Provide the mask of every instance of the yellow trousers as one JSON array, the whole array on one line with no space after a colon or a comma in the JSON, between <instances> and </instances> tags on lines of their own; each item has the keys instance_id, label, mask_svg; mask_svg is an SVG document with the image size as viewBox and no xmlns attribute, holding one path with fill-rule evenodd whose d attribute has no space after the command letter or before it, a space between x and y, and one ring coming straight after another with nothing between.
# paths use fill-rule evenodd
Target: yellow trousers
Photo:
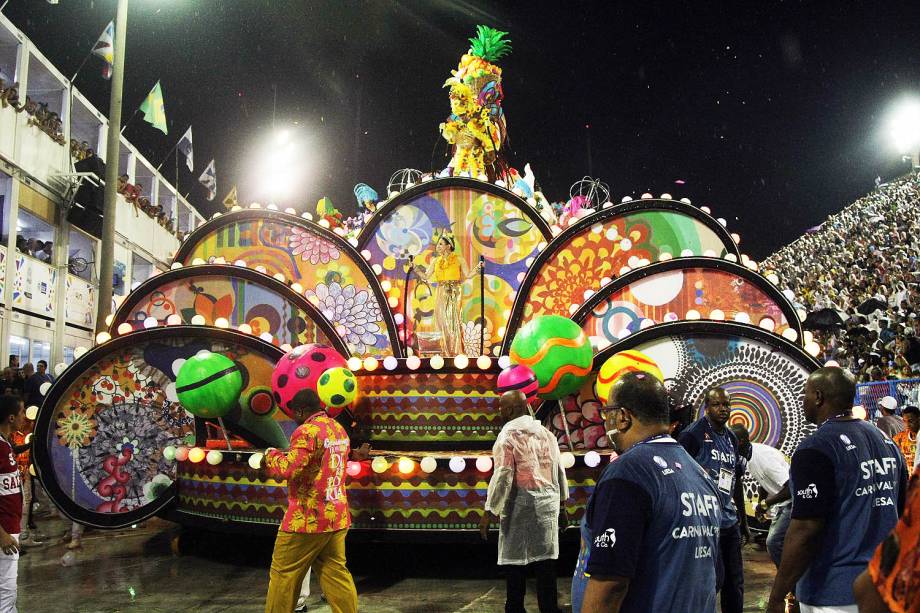
<instances>
[{"instance_id":1,"label":"yellow trousers","mask_svg":"<svg viewBox=\"0 0 920 613\"><path fill-rule=\"evenodd\" d=\"M319 578L320 585L328 603L334 613L356 613L358 609L356 588L352 576L346 567L345 540L348 529L333 532L317 533L294 533L279 531L276 538L270 570L270 582L265 609L265 613L291 613L295 606L302 582L308 570L313 567Z\"/></svg>"}]
</instances>

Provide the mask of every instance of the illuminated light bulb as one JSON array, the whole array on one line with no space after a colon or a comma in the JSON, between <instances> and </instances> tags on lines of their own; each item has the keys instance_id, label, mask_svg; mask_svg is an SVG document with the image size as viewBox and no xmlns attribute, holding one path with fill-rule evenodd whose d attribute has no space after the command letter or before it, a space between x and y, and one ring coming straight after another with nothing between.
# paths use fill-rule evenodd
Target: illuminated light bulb
<instances>
[{"instance_id":1,"label":"illuminated light bulb","mask_svg":"<svg viewBox=\"0 0 920 613\"><path fill-rule=\"evenodd\" d=\"M630 202L633 200L632 196L626 195L628 196L623 196L621 199L621 203L625 203Z\"/></svg>"},{"instance_id":2,"label":"illuminated light bulb","mask_svg":"<svg viewBox=\"0 0 920 613\"><path fill-rule=\"evenodd\" d=\"M481 456L476 459L475 465L477 469L481 472L487 472L491 470L493 463L491 458L486 456Z\"/></svg>"},{"instance_id":3,"label":"illuminated light bulb","mask_svg":"<svg viewBox=\"0 0 920 613\"><path fill-rule=\"evenodd\" d=\"M727 253L724 257L725 260L735 263L739 260L738 259L736 255L732 253Z\"/></svg>"},{"instance_id":4,"label":"illuminated light bulb","mask_svg":"<svg viewBox=\"0 0 920 613\"><path fill-rule=\"evenodd\" d=\"M694 256L694 252L692 250L688 249L683 249L680 254L680 257L692 257Z\"/></svg>"},{"instance_id":5,"label":"illuminated light bulb","mask_svg":"<svg viewBox=\"0 0 920 613\"><path fill-rule=\"evenodd\" d=\"M114 314L111 314L111 313L106 316L104 321L107 326L111 326L114 319Z\"/></svg>"},{"instance_id":6,"label":"illuminated light bulb","mask_svg":"<svg viewBox=\"0 0 920 613\"><path fill-rule=\"evenodd\" d=\"M291 284L290 288L295 292L299 294L303 293L304 290L301 284L295 282Z\"/></svg>"},{"instance_id":7,"label":"illuminated light bulb","mask_svg":"<svg viewBox=\"0 0 920 613\"><path fill-rule=\"evenodd\" d=\"M695 309L691 309L686 312L685 319L690 320L698 320L701 318L701 314Z\"/></svg>"},{"instance_id":8,"label":"illuminated light bulb","mask_svg":"<svg viewBox=\"0 0 920 613\"><path fill-rule=\"evenodd\" d=\"M209 450L206 456L206 460L209 465L215 466L221 463L223 459L223 455L221 451L217 450Z\"/></svg>"},{"instance_id":9,"label":"illuminated light bulb","mask_svg":"<svg viewBox=\"0 0 920 613\"><path fill-rule=\"evenodd\" d=\"M197 314L192 317L191 322L192 325L196 325L201 326L205 325L206 321L205 317L201 314Z\"/></svg>"},{"instance_id":10,"label":"illuminated light bulb","mask_svg":"<svg viewBox=\"0 0 920 613\"><path fill-rule=\"evenodd\" d=\"M643 193L640 197L640 199L652 199L653 197L654 196L650 193L646 192L647 193Z\"/></svg>"},{"instance_id":11,"label":"illuminated light bulb","mask_svg":"<svg viewBox=\"0 0 920 613\"><path fill-rule=\"evenodd\" d=\"M180 262L173 262L170 267L172 270L181 269L184 265Z\"/></svg>"},{"instance_id":12,"label":"illuminated light bulb","mask_svg":"<svg viewBox=\"0 0 920 613\"><path fill-rule=\"evenodd\" d=\"M545 241L541 241L537 246L538 251L542 251L546 249L548 245Z\"/></svg>"},{"instance_id":13,"label":"illuminated light bulb","mask_svg":"<svg viewBox=\"0 0 920 613\"><path fill-rule=\"evenodd\" d=\"M591 226L591 232L595 234L601 234L604 230L603 225L600 223L596 223Z\"/></svg>"},{"instance_id":14,"label":"illuminated light bulb","mask_svg":"<svg viewBox=\"0 0 920 613\"><path fill-rule=\"evenodd\" d=\"M192 265L203 265L207 262L204 259L200 258L194 258L192 261Z\"/></svg>"},{"instance_id":15,"label":"illuminated light bulb","mask_svg":"<svg viewBox=\"0 0 920 613\"><path fill-rule=\"evenodd\" d=\"M811 331L805 330L803 334L803 338L805 343L809 343L815 340Z\"/></svg>"},{"instance_id":16,"label":"illuminated light bulb","mask_svg":"<svg viewBox=\"0 0 920 613\"><path fill-rule=\"evenodd\" d=\"M501 369L507 369L511 364L511 360L510 356L506 355L501 355L498 360L498 364Z\"/></svg>"},{"instance_id":17,"label":"illuminated light bulb","mask_svg":"<svg viewBox=\"0 0 920 613\"><path fill-rule=\"evenodd\" d=\"M277 211L278 209L278 207L274 204L268 204L266 208L268 209L266 210Z\"/></svg>"},{"instance_id":18,"label":"illuminated light bulb","mask_svg":"<svg viewBox=\"0 0 920 613\"><path fill-rule=\"evenodd\" d=\"M26 410L25 415L28 420L33 421L38 417L39 407L35 405L30 405Z\"/></svg>"},{"instance_id":19,"label":"illuminated light bulb","mask_svg":"<svg viewBox=\"0 0 920 613\"><path fill-rule=\"evenodd\" d=\"M247 462L250 468L257 470L261 468L262 462L264 457L264 453L258 452L251 454ZM178 451L177 453L177 459L178 457Z\"/></svg>"},{"instance_id":20,"label":"illuminated light bulb","mask_svg":"<svg viewBox=\"0 0 920 613\"><path fill-rule=\"evenodd\" d=\"M575 463L575 456L571 452L567 451L561 454L560 457L561 462L564 468L568 469L573 467Z\"/></svg>"},{"instance_id":21,"label":"illuminated light bulb","mask_svg":"<svg viewBox=\"0 0 920 613\"><path fill-rule=\"evenodd\" d=\"M58 363L54 368L54 372L55 376L60 377L66 370L68 366L67 364L62 362L63 363Z\"/></svg>"},{"instance_id":22,"label":"illuminated light bulb","mask_svg":"<svg viewBox=\"0 0 920 613\"><path fill-rule=\"evenodd\" d=\"M796 314L799 320L800 321L804 322L805 318L807 317L807 313L805 310L801 309L796 309Z\"/></svg>"},{"instance_id":23,"label":"illuminated light bulb","mask_svg":"<svg viewBox=\"0 0 920 613\"><path fill-rule=\"evenodd\" d=\"M632 241L628 238L623 238L619 244L621 251L629 251L633 245Z\"/></svg>"},{"instance_id":24,"label":"illuminated light bulb","mask_svg":"<svg viewBox=\"0 0 920 613\"><path fill-rule=\"evenodd\" d=\"M215 258L214 257L213 263L216 264L226 264L226 260L224 256L219 256Z\"/></svg>"},{"instance_id":25,"label":"illuminated light bulb","mask_svg":"<svg viewBox=\"0 0 920 613\"><path fill-rule=\"evenodd\" d=\"M629 266L623 266L619 271L619 276L622 276L628 273L632 270Z\"/></svg>"},{"instance_id":26,"label":"illuminated light bulb","mask_svg":"<svg viewBox=\"0 0 920 613\"><path fill-rule=\"evenodd\" d=\"M725 218L724 218L721 217L716 220L721 226L725 227L727 226L727 222Z\"/></svg>"},{"instance_id":27,"label":"illuminated light bulb","mask_svg":"<svg viewBox=\"0 0 920 613\"><path fill-rule=\"evenodd\" d=\"M551 233L554 237L555 236L559 235L562 231L562 230L559 226L555 225L554 225L552 226L551 227Z\"/></svg>"},{"instance_id":28,"label":"illuminated light bulb","mask_svg":"<svg viewBox=\"0 0 920 613\"><path fill-rule=\"evenodd\" d=\"M268 343L272 343L274 339L273 335L269 332L265 332L261 334L260 333L259 338L262 340Z\"/></svg>"},{"instance_id":29,"label":"illuminated light bulb","mask_svg":"<svg viewBox=\"0 0 920 613\"><path fill-rule=\"evenodd\" d=\"M673 199L672 198L672 195L668 193L663 193L662 195L661 193L660 199L669 200Z\"/></svg>"},{"instance_id":30,"label":"illuminated light bulb","mask_svg":"<svg viewBox=\"0 0 920 613\"><path fill-rule=\"evenodd\" d=\"M571 303L569 307L569 311L570 315L574 315L577 312L581 305L577 303Z\"/></svg>"},{"instance_id":31,"label":"illuminated light bulb","mask_svg":"<svg viewBox=\"0 0 920 613\"><path fill-rule=\"evenodd\" d=\"M239 325L238 329L241 333L248 334L252 334L253 331L251 325L247 323L244 323Z\"/></svg>"},{"instance_id":32,"label":"illuminated light bulb","mask_svg":"<svg viewBox=\"0 0 920 613\"><path fill-rule=\"evenodd\" d=\"M709 215L711 215L711 209L707 206L701 206L700 209L703 212Z\"/></svg>"},{"instance_id":33,"label":"illuminated light bulb","mask_svg":"<svg viewBox=\"0 0 920 613\"><path fill-rule=\"evenodd\" d=\"M443 367L445 362L443 357L439 355L436 355L431 358L429 363L431 368L435 370L439 370Z\"/></svg>"},{"instance_id":34,"label":"illuminated light bulb","mask_svg":"<svg viewBox=\"0 0 920 613\"><path fill-rule=\"evenodd\" d=\"M659 256L659 261L667 261L672 259L672 254L667 252L662 252Z\"/></svg>"},{"instance_id":35,"label":"illuminated light bulb","mask_svg":"<svg viewBox=\"0 0 920 613\"><path fill-rule=\"evenodd\" d=\"M821 353L821 347L817 342L812 341L811 343L806 343L804 348L811 356L816 357Z\"/></svg>"},{"instance_id":36,"label":"illuminated light bulb","mask_svg":"<svg viewBox=\"0 0 920 613\"><path fill-rule=\"evenodd\" d=\"M465 369L469 364L469 358L464 354L460 354L454 357L453 363L455 367L461 369Z\"/></svg>"},{"instance_id":37,"label":"illuminated light bulb","mask_svg":"<svg viewBox=\"0 0 920 613\"><path fill-rule=\"evenodd\" d=\"M74 359L78 359L87 353L88 349L86 347L80 346L74 349Z\"/></svg>"},{"instance_id":38,"label":"illuminated light bulb","mask_svg":"<svg viewBox=\"0 0 920 613\"><path fill-rule=\"evenodd\" d=\"M384 292L389 292L392 287L392 284L390 280L387 279L381 282L381 287Z\"/></svg>"},{"instance_id":39,"label":"illuminated light bulb","mask_svg":"<svg viewBox=\"0 0 920 613\"><path fill-rule=\"evenodd\" d=\"M613 227L609 228L605 231L605 236L608 240L613 241L617 239L619 235L618 230L614 225Z\"/></svg>"},{"instance_id":40,"label":"illuminated light bulb","mask_svg":"<svg viewBox=\"0 0 920 613\"><path fill-rule=\"evenodd\" d=\"M431 456L426 456L421 460L420 465L421 470L426 473L431 473L437 469L437 462L435 458Z\"/></svg>"},{"instance_id":41,"label":"illuminated light bulb","mask_svg":"<svg viewBox=\"0 0 920 613\"><path fill-rule=\"evenodd\" d=\"M127 334L133 331L133 326L127 322L123 322L118 326L117 330L118 334L122 335Z\"/></svg>"},{"instance_id":42,"label":"illuminated light bulb","mask_svg":"<svg viewBox=\"0 0 920 613\"><path fill-rule=\"evenodd\" d=\"M482 370L486 370L490 368L492 361L487 355L481 355L477 358L476 363L477 367Z\"/></svg>"},{"instance_id":43,"label":"illuminated light bulb","mask_svg":"<svg viewBox=\"0 0 920 613\"><path fill-rule=\"evenodd\" d=\"M260 209L262 208L260 203L256 202L252 202L249 206L250 209Z\"/></svg>"},{"instance_id":44,"label":"illuminated light bulb","mask_svg":"<svg viewBox=\"0 0 920 613\"><path fill-rule=\"evenodd\" d=\"M501 338L505 336L506 330L505 326L500 326L498 330L497 331L497 338Z\"/></svg>"},{"instance_id":45,"label":"illuminated light bulb","mask_svg":"<svg viewBox=\"0 0 920 613\"><path fill-rule=\"evenodd\" d=\"M229 328L230 325L229 320L223 317L220 317L215 320L214 325L219 328L225 328L223 329Z\"/></svg>"},{"instance_id":46,"label":"illuminated light bulb","mask_svg":"<svg viewBox=\"0 0 920 613\"><path fill-rule=\"evenodd\" d=\"M242 206L238 205L233 205L230 210L231 212L235 212L243 210Z\"/></svg>"},{"instance_id":47,"label":"illuminated light bulb","mask_svg":"<svg viewBox=\"0 0 920 613\"><path fill-rule=\"evenodd\" d=\"M703 256L713 258L717 257L716 253L714 250L708 249L703 252Z\"/></svg>"},{"instance_id":48,"label":"illuminated light bulb","mask_svg":"<svg viewBox=\"0 0 920 613\"><path fill-rule=\"evenodd\" d=\"M777 286L780 282L780 281L779 277L774 273L770 273L766 275L766 279L772 284Z\"/></svg>"},{"instance_id":49,"label":"illuminated light bulb","mask_svg":"<svg viewBox=\"0 0 920 613\"><path fill-rule=\"evenodd\" d=\"M383 361L383 365L386 370L391 371L398 367L398 360L393 356L386 356Z\"/></svg>"},{"instance_id":50,"label":"illuminated light bulb","mask_svg":"<svg viewBox=\"0 0 920 613\"><path fill-rule=\"evenodd\" d=\"M176 446L169 445L163 448L163 456L166 460L171 462L175 460Z\"/></svg>"},{"instance_id":51,"label":"illuminated light bulb","mask_svg":"<svg viewBox=\"0 0 920 613\"><path fill-rule=\"evenodd\" d=\"M362 467L360 462L354 461L348 461L347 463L346 472L349 476L354 477L358 476L361 472Z\"/></svg>"},{"instance_id":52,"label":"illuminated light bulb","mask_svg":"<svg viewBox=\"0 0 920 613\"><path fill-rule=\"evenodd\" d=\"M825 362L825 367L840 367L839 363L835 360L827 360L829 361Z\"/></svg>"},{"instance_id":53,"label":"illuminated light bulb","mask_svg":"<svg viewBox=\"0 0 920 613\"><path fill-rule=\"evenodd\" d=\"M397 467L400 474L404 475L408 475L415 471L415 463L411 458L403 457L398 460Z\"/></svg>"},{"instance_id":54,"label":"illuminated light bulb","mask_svg":"<svg viewBox=\"0 0 920 613\"><path fill-rule=\"evenodd\" d=\"M725 320L725 313L719 309L715 309L710 312L709 319L719 321Z\"/></svg>"},{"instance_id":55,"label":"illuminated light bulb","mask_svg":"<svg viewBox=\"0 0 920 613\"><path fill-rule=\"evenodd\" d=\"M363 364L361 358L354 356L347 359L347 365L349 370L356 371L360 370Z\"/></svg>"},{"instance_id":56,"label":"illuminated light bulb","mask_svg":"<svg viewBox=\"0 0 920 613\"><path fill-rule=\"evenodd\" d=\"M623 328L617 333L617 337L621 339L623 339L627 337L631 334L631 331L627 328Z\"/></svg>"},{"instance_id":57,"label":"illuminated light bulb","mask_svg":"<svg viewBox=\"0 0 920 613\"><path fill-rule=\"evenodd\" d=\"M795 329L790 328L786 328L782 333L783 337L792 342L796 342L798 338L798 334Z\"/></svg>"},{"instance_id":58,"label":"illuminated light bulb","mask_svg":"<svg viewBox=\"0 0 920 613\"><path fill-rule=\"evenodd\" d=\"M324 218L318 222L320 226L327 229L330 228L330 224L328 220Z\"/></svg>"},{"instance_id":59,"label":"illuminated light bulb","mask_svg":"<svg viewBox=\"0 0 920 613\"><path fill-rule=\"evenodd\" d=\"M370 251L366 249L360 252L362 257L366 260L368 261L371 259L372 255Z\"/></svg>"},{"instance_id":60,"label":"illuminated light bulb","mask_svg":"<svg viewBox=\"0 0 920 613\"><path fill-rule=\"evenodd\" d=\"M730 235L735 244L740 244L741 240L741 238L739 234L735 233L731 233Z\"/></svg>"},{"instance_id":61,"label":"illuminated light bulb","mask_svg":"<svg viewBox=\"0 0 920 613\"><path fill-rule=\"evenodd\" d=\"M654 320L646 318L645 318L640 321L640 329L646 329L654 325L655 324Z\"/></svg>"},{"instance_id":62,"label":"illuminated light bulb","mask_svg":"<svg viewBox=\"0 0 920 613\"><path fill-rule=\"evenodd\" d=\"M648 266L651 263L649 259L645 258L640 258L638 264L639 268L640 267Z\"/></svg>"},{"instance_id":63,"label":"illuminated light bulb","mask_svg":"<svg viewBox=\"0 0 920 613\"><path fill-rule=\"evenodd\" d=\"M675 313L673 312L669 312L664 315L663 320L666 322L674 322L679 320L679 316Z\"/></svg>"},{"instance_id":64,"label":"illuminated light bulb","mask_svg":"<svg viewBox=\"0 0 920 613\"><path fill-rule=\"evenodd\" d=\"M189 448L185 446L180 446L176 448L175 455L175 460L181 462L187 460L189 455Z\"/></svg>"},{"instance_id":65,"label":"illuminated light bulb","mask_svg":"<svg viewBox=\"0 0 920 613\"><path fill-rule=\"evenodd\" d=\"M402 313L398 313L394 314L394 320L397 325L401 325L404 323L405 319Z\"/></svg>"},{"instance_id":66,"label":"illuminated light bulb","mask_svg":"<svg viewBox=\"0 0 920 613\"><path fill-rule=\"evenodd\" d=\"M202 449L198 447L194 447L188 451L188 460L194 463L198 463L204 460L207 453Z\"/></svg>"},{"instance_id":67,"label":"illuminated light bulb","mask_svg":"<svg viewBox=\"0 0 920 613\"><path fill-rule=\"evenodd\" d=\"M350 237L349 239L348 237L348 243L353 247L358 247L358 242L354 237Z\"/></svg>"},{"instance_id":68,"label":"illuminated light bulb","mask_svg":"<svg viewBox=\"0 0 920 613\"><path fill-rule=\"evenodd\" d=\"M691 200L688 198L685 197L680 199L680 202L690 205L691 204Z\"/></svg>"},{"instance_id":69,"label":"illuminated light bulb","mask_svg":"<svg viewBox=\"0 0 920 613\"><path fill-rule=\"evenodd\" d=\"M584 455L584 459L585 465L592 468L596 467L600 464L601 460L601 455L597 452L592 450L588 452Z\"/></svg>"},{"instance_id":70,"label":"illuminated light bulb","mask_svg":"<svg viewBox=\"0 0 920 613\"><path fill-rule=\"evenodd\" d=\"M740 323L746 324L750 324L751 320L749 315L745 312L737 312L734 317L734 321Z\"/></svg>"},{"instance_id":71,"label":"illuminated light bulb","mask_svg":"<svg viewBox=\"0 0 920 613\"><path fill-rule=\"evenodd\" d=\"M111 339L111 335L107 332L101 332L96 335L95 339L97 344L102 344L106 342Z\"/></svg>"},{"instance_id":72,"label":"illuminated light bulb","mask_svg":"<svg viewBox=\"0 0 920 613\"><path fill-rule=\"evenodd\" d=\"M382 266L379 264L373 264L371 268L375 275L381 275L383 271Z\"/></svg>"},{"instance_id":73,"label":"illuminated light bulb","mask_svg":"<svg viewBox=\"0 0 920 613\"><path fill-rule=\"evenodd\" d=\"M758 325L763 329L772 332L775 328L775 322L772 318L768 317L763 317L760 321Z\"/></svg>"},{"instance_id":74,"label":"illuminated light bulb","mask_svg":"<svg viewBox=\"0 0 920 613\"><path fill-rule=\"evenodd\" d=\"M371 467L374 472L378 474L385 472L390 466L389 462L383 456L375 457L371 463Z\"/></svg>"},{"instance_id":75,"label":"illuminated light bulb","mask_svg":"<svg viewBox=\"0 0 920 613\"><path fill-rule=\"evenodd\" d=\"M399 305L399 299L396 297L390 297L387 301L388 304L391 309L396 309Z\"/></svg>"},{"instance_id":76,"label":"illuminated light bulb","mask_svg":"<svg viewBox=\"0 0 920 613\"><path fill-rule=\"evenodd\" d=\"M373 357L366 357L363 362L363 368L369 372L376 370L379 364L377 359Z\"/></svg>"},{"instance_id":77,"label":"illuminated light bulb","mask_svg":"<svg viewBox=\"0 0 920 613\"><path fill-rule=\"evenodd\" d=\"M47 382L42 383L39 388L39 393L41 396L45 396L50 389L53 383L45 381Z\"/></svg>"},{"instance_id":78,"label":"illuminated light bulb","mask_svg":"<svg viewBox=\"0 0 920 613\"><path fill-rule=\"evenodd\" d=\"M451 471L455 473L459 473L463 471L466 466L466 462L463 457L455 456L450 459L449 463L449 467Z\"/></svg>"},{"instance_id":79,"label":"illuminated light bulb","mask_svg":"<svg viewBox=\"0 0 920 613\"><path fill-rule=\"evenodd\" d=\"M627 265L631 268L633 268L637 267L640 259L638 256L634 255L629 257L627 261Z\"/></svg>"},{"instance_id":80,"label":"illuminated light bulb","mask_svg":"<svg viewBox=\"0 0 920 613\"><path fill-rule=\"evenodd\" d=\"M285 343L280 346L281 350L285 352L286 353L288 353L293 350L293 346L288 343Z\"/></svg>"},{"instance_id":81,"label":"illuminated light bulb","mask_svg":"<svg viewBox=\"0 0 920 613\"><path fill-rule=\"evenodd\" d=\"M242 259L238 259L234 261L233 265L235 266L242 267L246 267L247 263L243 260Z\"/></svg>"},{"instance_id":82,"label":"illuminated light bulb","mask_svg":"<svg viewBox=\"0 0 920 613\"><path fill-rule=\"evenodd\" d=\"M286 208L285 208L284 212L288 214L295 215L296 215L296 210L290 207Z\"/></svg>"},{"instance_id":83,"label":"illuminated light bulb","mask_svg":"<svg viewBox=\"0 0 920 613\"><path fill-rule=\"evenodd\" d=\"M273 278L283 283L286 281L286 276L281 273L277 273L273 275Z\"/></svg>"},{"instance_id":84,"label":"illuminated light bulb","mask_svg":"<svg viewBox=\"0 0 920 613\"><path fill-rule=\"evenodd\" d=\"M412 355L407 358L406 363L407 367L411 370L416 370L421 366L421 360L418 356Z\"/></svg>"},{"instance_id":85,"label":"illuminated light bulb","mask_svg":"<svg viewBox=\"0 0 920 613\"><path fill-rule=\"evenodd\" d=\"M258 264L255 268L256 271L262 274L267 274L267 270L265 266L259 265Z\"/></svg>"}]
</instances>

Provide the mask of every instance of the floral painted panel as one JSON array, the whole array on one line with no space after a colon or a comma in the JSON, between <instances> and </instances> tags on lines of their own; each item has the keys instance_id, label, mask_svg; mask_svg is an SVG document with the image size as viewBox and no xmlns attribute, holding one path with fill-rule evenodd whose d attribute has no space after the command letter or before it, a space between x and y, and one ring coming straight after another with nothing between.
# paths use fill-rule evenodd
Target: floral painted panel
<instances>
[{"instance_id":1,"label":"floral painted panel","mask_svg":"<svg viewBox=\"0 0 920 613\"><path fill-rule=\"evenodd\" d=\"M515 295L527 271L526 260L536 254L539 243L545 240L539 228L513 203L495 195L466 188L436 188L394 208L372 231L362 234L359 248L371 252L370 262L382 268L382 278L389 281L388 298L399 303L400 308L410 321L411 334L418 337L437 334L434 319L434 285L425 284L414 276L410 279L410 304L407 309L403 303L409 257L413 257L415 263L430 267L434 257L437 238L446 228L454 235L457 252L471 271L482 256L484 263L484 291L480 292L478 275L462 284L461 314L464 348L467 355L478 355L481 331L480 316L485 316L485 353L500 345L509 318Z\"/></svg>"},{"instance_id":2,"label":"floral painted panel","mask_svg":"<svg viewBox=\"0 0 920 613\"><path fill-rule=\"evenodd\" d=\"M144 320L148 317L155 317L161 326L171 314L179 314L183 324L190 324L195 315L204 316L206 325L213 325L217 318L226 318L231 326L236 328L245 323L249 325L253 335L258 336L269 333L275 345L289 344L294 345L317 342L329 344L329 340L306 314L281 295L254 282L236 277L210 275L184 278L159 285L155 290L142 297L131 312L119 313L112 325L115 330L121 322L127 321L137 330L144 328Z\"/></svg>"},{"instance_id":3,"label":"floral painted panel","mask_svg":"<svg viewBox=\"0 0 920 613\"><path fill-rule=\"evenodd\" d=\"M293 224L264 219L256 219L229 223L203 237L186 256L185 264L197 258L212 262L218 257L223 257L229 263L242 259L249 268L263 267L268 275L283 274L287 280L298 283L303 287L305 296L315 304L332 323L353 354L359 356L384 356L393 354L382 310L386 305L380 305L371 288L371 282L349 253L318 233Z\"/></svg>"},{"instance_id":4,"label":"floral painted panel","mask_svg":"<svg viewBox=\"0 0 920 613\"><path fill-rule=\"evenodd\" d=\"M721 257L726 253L722 239L711 229L698 220L677 211L650 210L630 213L598 223L571 237L545 261L539 269L530 271L535 277L524 307L523 322L537 315L555 314L569 317L571 305L584 303L586 291L597 292L603 281L617 278L625 266L631 267L638 261L658 262L663 254L675 257L691 255Z\"/></svg>"},{"instance_id":5,"label":"floral painted panel","mask_svg":"<svg viewBox=\"0 0 920 613\"><path fill-rule=\"evenodd\" d=\"M764 318L770 318L777 324L776 331L781 334L789 325L779 305L754 283L729 272L707 268L674 269L650 275L611 293L593 309L582 326L596 341L598 349L603 349L626 335L656 324L693 318L734 320L739 314L744 322L756 325Z\"/></svg>"}]
</instances>

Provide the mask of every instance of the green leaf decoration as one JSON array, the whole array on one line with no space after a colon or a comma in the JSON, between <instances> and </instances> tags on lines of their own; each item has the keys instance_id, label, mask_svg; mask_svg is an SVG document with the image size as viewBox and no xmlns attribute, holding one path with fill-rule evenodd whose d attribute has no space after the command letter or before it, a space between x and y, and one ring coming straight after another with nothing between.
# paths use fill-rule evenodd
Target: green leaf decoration
<instances>
[{"instance_id":1,"label":"green leaf decoration","mask_svg":"<svg viewBox=\"0 0 920 613\"><path fill-rule=\"evenodd\" d=\"M471 45L470 54L492 63L510 52L512 48L509 40L505 39L508 33L480 24L477 28L477 36L469 39Z\"/></svg>"}]
</instances>

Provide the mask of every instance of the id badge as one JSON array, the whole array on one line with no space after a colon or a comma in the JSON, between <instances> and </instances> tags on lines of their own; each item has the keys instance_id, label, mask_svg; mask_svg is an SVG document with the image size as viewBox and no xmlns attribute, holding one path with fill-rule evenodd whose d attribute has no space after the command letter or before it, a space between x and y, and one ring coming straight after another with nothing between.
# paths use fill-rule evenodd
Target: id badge
<instances>
[{"instance_id":1,"label":"id badge","mask_svg":"<svg viewBox=\"0 0 920 613\"><path fill-rule=\"evenodd\" d=\"M722 467L719 474L718 489L724 493L731 493L734 475L733 471L723 468Z\"/></svg>"}]
</instances>

